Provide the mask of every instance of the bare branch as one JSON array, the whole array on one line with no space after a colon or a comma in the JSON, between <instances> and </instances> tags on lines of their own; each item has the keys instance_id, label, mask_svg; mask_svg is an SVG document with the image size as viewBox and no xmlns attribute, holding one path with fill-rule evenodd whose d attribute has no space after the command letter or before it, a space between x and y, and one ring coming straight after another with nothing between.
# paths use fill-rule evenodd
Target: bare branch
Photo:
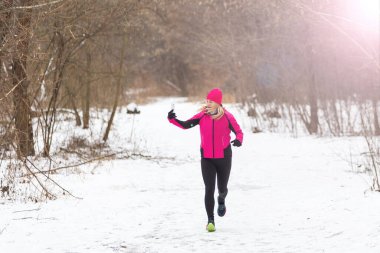
<instances>
[{"instance_id":1,"label":"bare branch","mask_svg":"<svg viewBox=\"0 0 380 253\"><path fill-rule=\"evenodd\" d=\"M53 5L66 1L71 1L69 0L55 0L57 1L53 1L45 3L35 5L27 6L18 6L12 7L1 11L3 12L7 12L11 10L25 10L36 9L44 7Z\"/></svg>"}]
</instances>

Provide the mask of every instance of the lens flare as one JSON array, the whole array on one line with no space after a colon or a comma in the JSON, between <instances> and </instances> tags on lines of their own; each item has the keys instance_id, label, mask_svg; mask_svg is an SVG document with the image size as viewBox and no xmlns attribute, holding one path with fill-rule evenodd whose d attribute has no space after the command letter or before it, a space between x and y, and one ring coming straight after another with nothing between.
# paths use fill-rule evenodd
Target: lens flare
<instances>
[{"instance_id":1,"label":"lens flare","mask_svg":"<svg viewBox=\"0 0 380 253\"><path fill-rule=\"evenodd\" d=\"M378 27L380 20L380 6L379 4L380 0L358 0L360 1L355 1L355 4L357 8L356 11L357 21L363 24L364 25L371 27Z\"/></svg>"}]
</instances>

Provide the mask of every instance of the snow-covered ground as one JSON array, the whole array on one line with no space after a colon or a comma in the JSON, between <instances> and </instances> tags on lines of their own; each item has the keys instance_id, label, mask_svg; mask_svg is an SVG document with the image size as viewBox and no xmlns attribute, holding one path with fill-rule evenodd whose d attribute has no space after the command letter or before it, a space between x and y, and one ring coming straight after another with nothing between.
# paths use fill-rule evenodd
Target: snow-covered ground
<instances>
[{"instance_id":1,"label":"snow-covered ground","mask_svg":"<svg viewBox=\"0 0 380 253\"><path fill-rule=\"evenodd\" d=\"M232 106L228 106L246 131L242 148L233 148L233 165L230 180L226 216L222 218L216 216L216 233L209 233L204 229L207 221L203 200L203 183L200 170L199 145L199 127L184 131L168 123L166 116L171 104L176 103L177 118L186 119L196 113L199 104L189 103L181 99L160 99L150 104L139 107L141 114L134 116L125 114L125 109L118 114L109 139L110 146L120 149L135 146L152 156L153 160L139 159L105 161L100 166L84 165L82 174L58 175L54 178L82 200L64 196L57 200L38 204L0 202L0 252L14 253L25 252L84 253L128 252L132 253L223 252L301 252L331 252L342 253L357 252L380 253L380 194L368 190L371 184L369 175L357 172L350 164L350 160L360 159L355 155L363 149L361 138L319 138L307 136L294 138L285 135L265 133L255 134L250 133L247 119ZM95 134L101 130L92 130Z\"/></svg>"}]
</instances>

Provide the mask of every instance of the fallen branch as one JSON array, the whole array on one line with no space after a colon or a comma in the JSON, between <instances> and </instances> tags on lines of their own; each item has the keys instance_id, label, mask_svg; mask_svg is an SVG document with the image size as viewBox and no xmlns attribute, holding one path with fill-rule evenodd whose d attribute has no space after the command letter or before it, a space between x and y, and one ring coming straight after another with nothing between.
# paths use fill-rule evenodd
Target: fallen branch
<instances>
[{"instance_id":1,"label":"fallen branch","mask_svg":"<svg viewBox=\"0 0 380 253\"><path fill-rule=\"evenodd\" d=\"M14 211L13 213L28 212L34 211L38 211L41 209L39 208L35 208L37 209L32 209L24 210Z\"/></svg>"},{"instance_id":2,"label":"fallen branch","mask_svg":"<svg viewBox=\"0 0 380 253\"><path fill-rule=\"evenodd\" d=\"M45 171L39 170L36 172L31 172L34 174L41 174L55 172L65 169L73 168L87 164L96 161L104 160L108 158L122 154L126 154L125 155L120 157L127 159L133 157L140 157L149 160L161 160L165 159L170 160L175 160L175 158L173 157L155 157L138 153L135 153L129 154L123 151L119 152L117 152L98 157L91 159L78 163L60 167L53 169L47 170ZM27 174L23 176L28 176L31 174Z\"/></svg>"},{"instance_id":3,"label":"fallen branch","mask_svg":"<svg viewBox=\"0 0 380 253\"><path fill-rule=\"evenodd\" d=\"M35 174L26 164L26 162L24 162L24 164L26 168L37 181L38 183L45 192L48 198L49 196L51 197L55 197L55 195L54 195L47 190L46 188Z\"/></svg>"},{"instance_id":4,"label":"fallen branch","mask_svg":"<svg viewBox=\"0 0 380 253\"><path fill-rule=\"evenodd\" d=\"M48 176L47 176L39 169L27 158L26 157L26 161L28 161L34 168L38 170L39 173L38 174L42 174L43 175L49 180L52 182L61 189L65 192L69 194L71 196L78 199L84 199L79 197L74 196L71 192L64 188L54 180ZM27 163L24 163L26 167L27 167L29 171L37 180L41 186L45 191L45 192L53 197L54 197L54 195L47 191L47 190L39 181L36 175L37 173L33 172L26 164ZM52 171L50 170L46 172L50 173Z\"/></svg>"},{"instance_id":5,"label":"fallen branch","mask_svg":"<svg viewBox=\"0 0 380 253\"><path fill-rule=\"evenodd\" d=\"M87 160L83 162L75 164L64 166L49 170L50 171L43 171L39 170L38 172L34 172L35 174L39 174L55 172L60 170L77 167L83 165L96 161L103 160L103 159L111 157L116 155L116 153L112 153L114 154L104 155L106 156L97 157L93 159Z\"/></svg>"},{"instance_id":6,"label":"fallen branch","mask_svg":"<svg viewBox=\"0 0 380 253\"><path fill-rule=\"evenodd\" d=\"M9 225L8 223L4 228L0 230L0 235L2 235L2 234Z\"/></svg>"},{"instance_id":7,"label":"fallen branch","mask_svg":"<svg viewBox=\"0 0 380 253\"><path fill-rule=\"evenodd\" d=\"M83 154L75 150L71 150L66 148L62 148L61 146L60 150L65 151L65 152L78 155L79 157L83 157Z\"/></svg>"}]
</instances>

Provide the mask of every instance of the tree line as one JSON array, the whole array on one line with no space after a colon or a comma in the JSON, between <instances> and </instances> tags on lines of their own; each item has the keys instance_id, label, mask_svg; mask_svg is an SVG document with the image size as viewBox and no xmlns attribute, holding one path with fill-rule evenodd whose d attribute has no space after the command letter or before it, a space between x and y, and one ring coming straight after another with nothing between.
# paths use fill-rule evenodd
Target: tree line
<instances>
[{"instance_id":1,"label":"tree line","mask_svg":"<svg viewBox=\"0 0 380 253\"><path fill-rule=\"evenodd\" d=\"M127 89L141 90L141 96L156 95L173 95L203 97L209 88L217 86L223 89L227 102L240 102L252 117L261 117L271 111L295 125L300 121L309 134L354 135L356 123L346 119L359 111L360 124L370 129L371 134L380 135L378 114L379 82L378 36L352 21L344 11L344 6L356 1L256 0L201 0L197 1L143 0L5 0L0 3L0 100L1 106L0 119L4 145L13 145L19 157L34 155L35 130L32 124L34 120L41 130L44 142L43 155L49 156L55 130L57 111L67 109L76 116L76 124L88 129L90 122L90 107L111 108L111 114L102 140L107 140L116 109L122 103L128 102Z\"/></svg>"}]
</instances>

